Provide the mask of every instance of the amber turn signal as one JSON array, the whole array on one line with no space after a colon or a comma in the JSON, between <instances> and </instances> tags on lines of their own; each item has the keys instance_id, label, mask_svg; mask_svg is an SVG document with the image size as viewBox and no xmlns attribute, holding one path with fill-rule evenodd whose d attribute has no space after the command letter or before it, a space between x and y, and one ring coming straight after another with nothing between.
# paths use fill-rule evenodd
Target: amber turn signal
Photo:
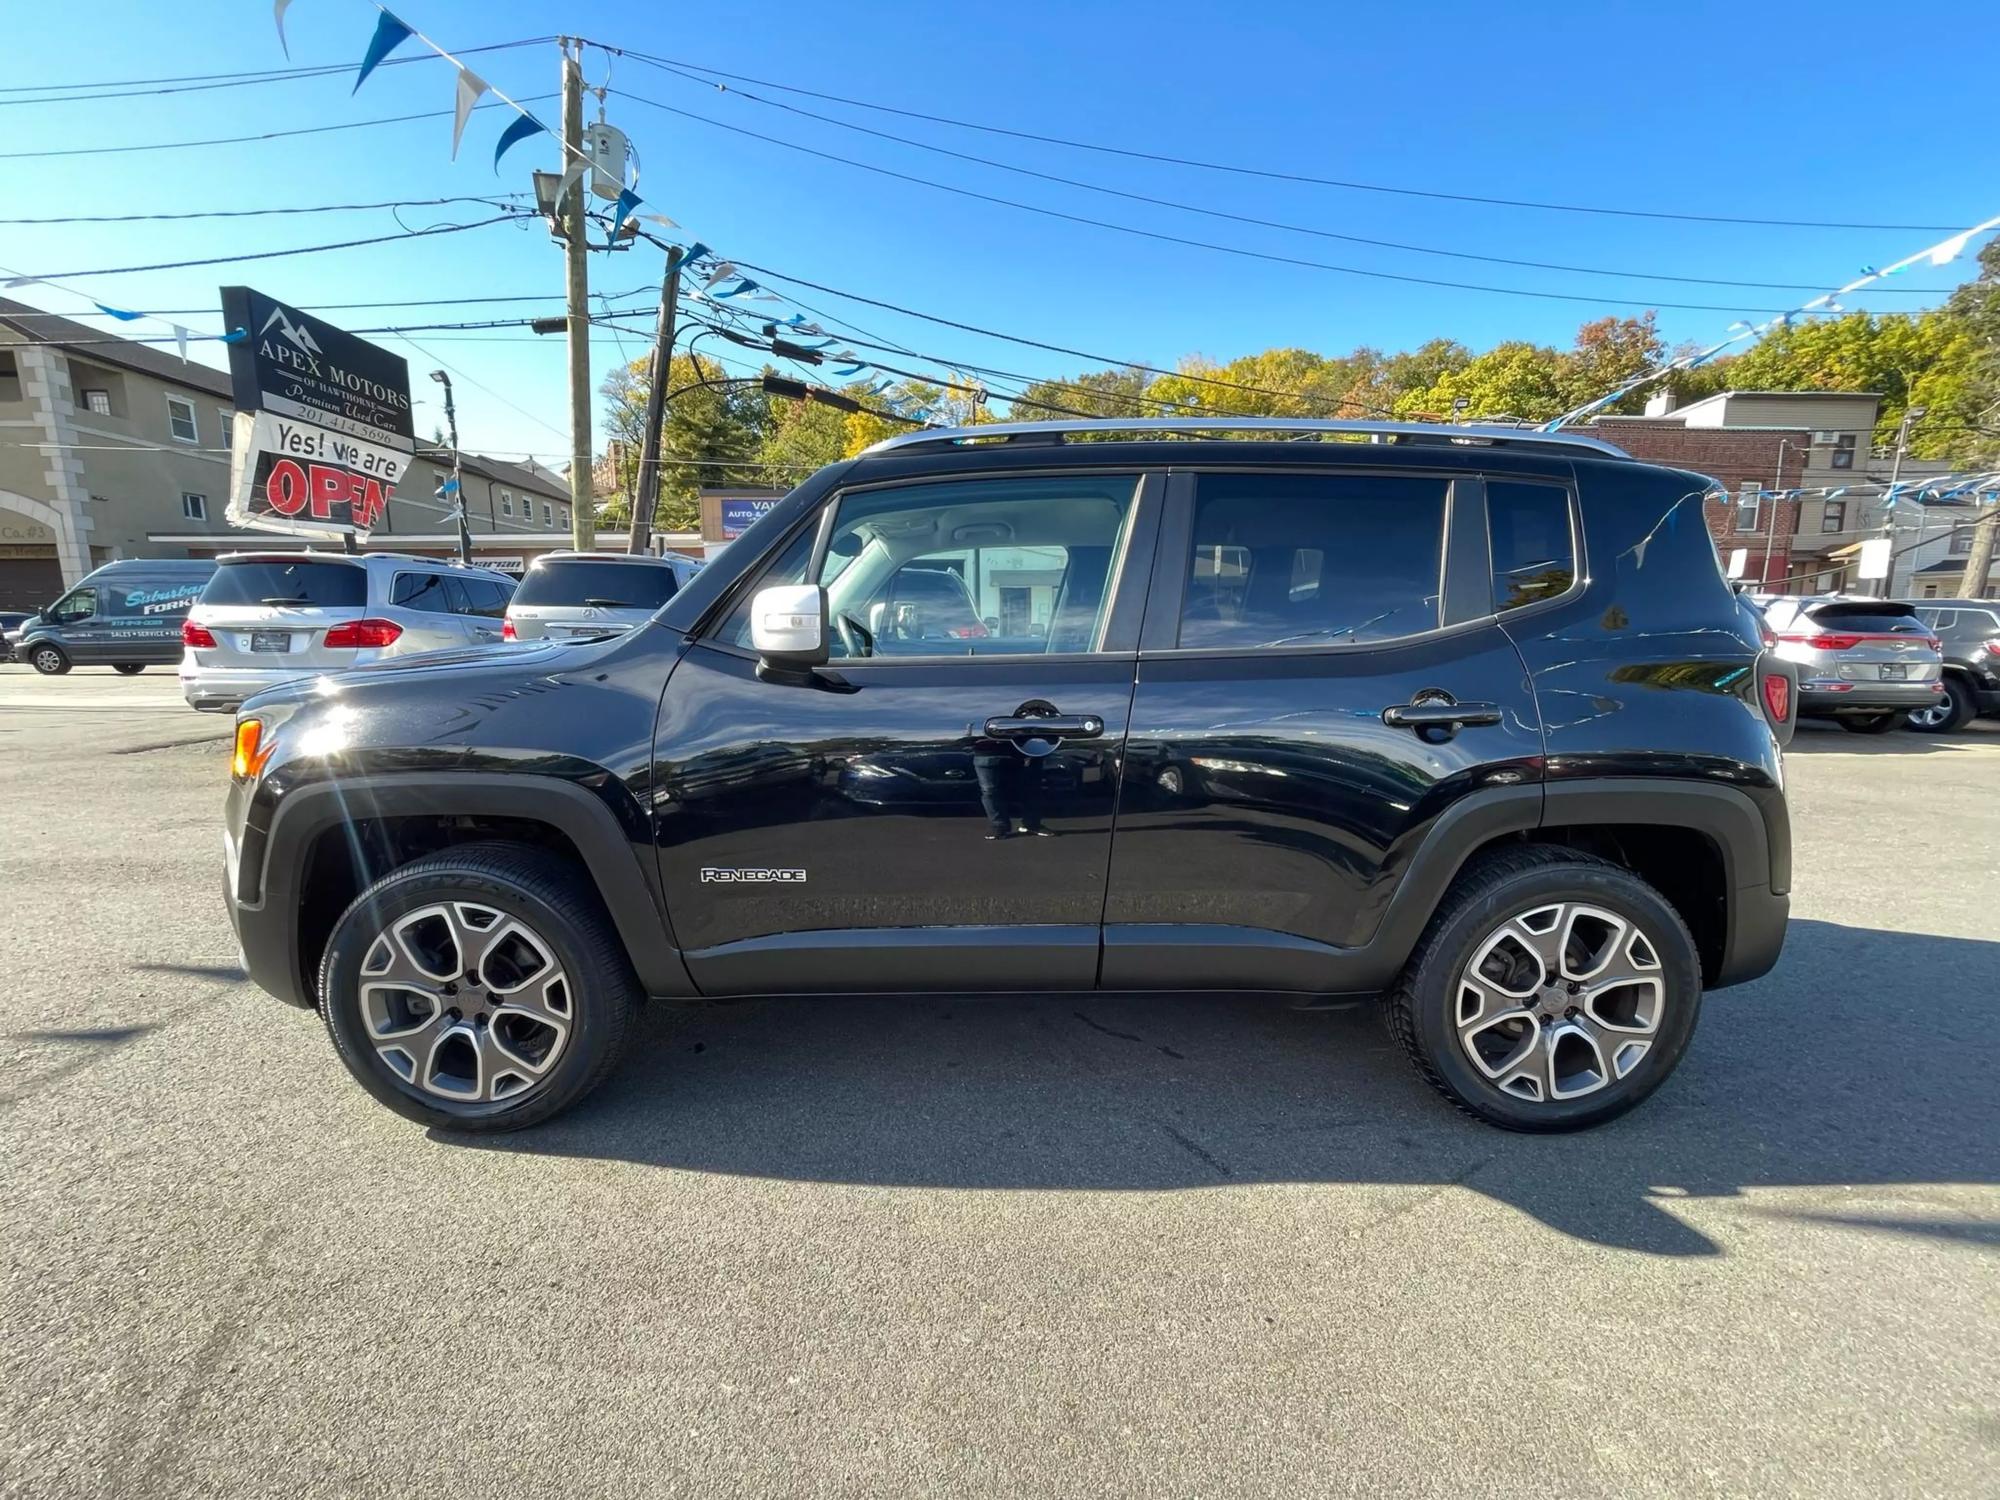
<instances>
[{"instance_id":1,"label":"amber turn signal","mask_svg":"<svg viewBox=\"0 0 2000 1500\"><path fill-rule=\"evenodd\" d=\"M232 774L239 780L252 778L261 772L275 748L275 742L265 743L263 735L263 726L259 720L253 718L240 721L236 729L234 753L232 760Z\"/></svg>"}]
</instances>

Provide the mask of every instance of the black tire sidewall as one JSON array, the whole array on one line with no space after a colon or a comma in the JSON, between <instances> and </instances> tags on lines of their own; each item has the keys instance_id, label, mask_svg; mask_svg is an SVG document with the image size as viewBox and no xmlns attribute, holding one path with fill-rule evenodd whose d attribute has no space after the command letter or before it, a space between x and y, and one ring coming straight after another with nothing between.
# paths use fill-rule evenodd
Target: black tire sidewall
<instances>
[{"instance_id":1,"label":"black tire sidewall","mask_svg":"<svg viewBox=\"0 0 2000 1500\"><path fill-rule=\"evenodd\" d=\"M113 663L113 670L120 675L133 676L141 674L144 670L144 663Z\"/></svg>"},{"instance_id":2,"label":"black tire sidewall","mask_svg":"<svg viewBox=\"0 0 2000 1500\"><path fill-rule=\"evenodd\" d=\"M1611 865L1555 863L1511 876L1471 895L1465 905L1448 916L1426 952L1428 961L1407 985L1415 1039L1438 1082L1466 1109L1493 1124L1529 1132L1557 1132L1586 1128L1627 1112L1652 1094L1675 1069L1696 1027L1702 994L1699 955L1682 919L1667 901L1639 878ZM1630 1074L1599 1090L1571 1101L1536 1103L1508 1096L1481 1074L1463 1053L1453 1023L1457 977L1479 943L1508 917L1561 899L1599 905L1639 924L1661 961L1666 1011L1653 1045Z\"/></svg>"},{"instance_id":3,"label":"black tire sidewall","mask_svg":"<svg viewBox=\"0 0 2000 1500\"><path fill-rule=\"evenodd\" d=\"M438 864L393 873L359 898L337 922L321 964L319 1010L345 1067L374 1098L404 1117L444 1131L496 1132L523 1128L554 1115L591 1088L600 1073L606 1051L616 1045L622 1027L611 1023L603 1008L621 1003L615 991L621 977L606 973L590 955L591 939L529 883ZM553 949L571 984L572 1029L564 1052L549 1075L519 1099L492 1105L457 1107L419 1094L390 1071L368 1040L359 1002L360 968L376 937L391 921L415 909L451 899L478 902L524 920Z\"/></svg>"}]
</instances>

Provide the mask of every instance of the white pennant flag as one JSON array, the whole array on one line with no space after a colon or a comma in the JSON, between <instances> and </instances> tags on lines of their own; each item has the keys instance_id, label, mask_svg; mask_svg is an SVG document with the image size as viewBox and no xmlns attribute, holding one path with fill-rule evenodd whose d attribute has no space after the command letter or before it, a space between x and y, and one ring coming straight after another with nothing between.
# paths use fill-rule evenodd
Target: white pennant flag
<instances>
[{"instance_id":1,"label":"white pennant flag","mask_svg":"<svg viewBox=\"0 0 2000 1500\"><path fill-rule=\"evenodd\" d=\"M284 18L291 0L274 0L273 12L275 23L282 49L289 60L289 49L284 30Z\"/></svg>"},{"instance_id":2,"label":"white pennant flag","mask_svg":"<svg viewBox=\"0 0 2000 1500\"><path fill-rule=\"evenodd\" d=\"M646 213L636 216L641 219L656 223L668 229L676 229L680 228L677 222L663 215L654 213Z\"/></svg>"},{"instance_id":3,"label":"white pennant flag","mask_svg":"<svg viewBox=\"0 0 2000 1500\"><path fill-rule=\"evenodd\" d=\"M559 212L571 189L579 184L583 172L587 169L588 162L572 162L566 169L557 193L556 204Z\"/></svg>"},{"instance_id":4,"label":"white pennant flag","mask_svg":"<svg viewBox=\"0 0 2000 1500\"><path fill-rule=\"evenodd\" d=\"M703 283L703 290L711 289L723 280L734 277L739 274L732 262L723 261Z\"/></svg>"},{"instance_id":5,"label":"white pennant flag","mask_svg":"<svg viewBox=\"0 0 2000 1500\"><path fill-rule=\"evenodd\" d=\"M178 349L179 356L184 363L187 361L187 352L189 337L189 331L185 326L174 324L173 329Z\"/></svg>"},{"instance_id":6,"label":"white pennant flag","mask_svg":"<svg viewBox=\"0 0 2000 1500\"><path fill-rule=\"evenodd\" d=\"M1930 264L1934 266L1944 266L1963 254L1970 240L1972 231L1968 231L1934 247L1929 253Z\"/></svg>"},{"instance_id":7,"label":"white pennant flag","mask_svg":"<svg viewBox=\"0 0 2000 1500\"><path fill-rule=\"evenodd\" d=\"M451 156L455 160L469 115L479 99L488 90L489 85L470 70L460 66L457 85Z\"/></svg>"}]
</instances>

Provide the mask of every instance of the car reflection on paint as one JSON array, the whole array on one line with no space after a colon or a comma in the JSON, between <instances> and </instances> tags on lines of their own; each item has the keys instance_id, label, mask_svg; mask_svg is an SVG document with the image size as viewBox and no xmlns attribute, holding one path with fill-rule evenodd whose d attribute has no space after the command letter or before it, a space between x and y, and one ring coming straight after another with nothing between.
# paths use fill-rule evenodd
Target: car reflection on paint
<instances>
[{"instance_id":1,"label":"car reflection on paint","mask_svg":"<svg viewBox=\"0 0 2000 1500\"><path fill-rule=\"evenodd\" d=\"M902 808L912 810L982 811L979 775L973 750L956 748L929 752L887 752L849 757L838 771L837 786L847 800L873 808ZM1101 768L1081 756L1058 754L1045 758L1040 764L1040 796L1047 812L1061 814L1064 802L1101 774Z\"/></svg>"}]
</instances>

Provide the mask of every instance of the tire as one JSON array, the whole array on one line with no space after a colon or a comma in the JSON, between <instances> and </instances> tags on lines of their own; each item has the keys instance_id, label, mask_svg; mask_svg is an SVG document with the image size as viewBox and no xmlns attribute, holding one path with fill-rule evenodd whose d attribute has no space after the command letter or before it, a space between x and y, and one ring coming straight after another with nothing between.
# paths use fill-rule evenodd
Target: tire
<instances>
[{"instance_id":1,"label":"tire","mask_svg":"<svg viewBox=\"0 0 2000 1500\"><path fill-rule=\"evenodd\" d=\"M640 992L624 948L598 896L573 862L526 845L491 843L455 847L398 868L360 894L336 924L320 966L319 1009L342 1062L366 1091L400 1115L432 1128L495 1134L539 1124L583 1098L609 1074L624 1048ZM478 961L479 986L453 968L450 984L438 981L447 963L445 937L458 944L459 930L489 911L503 934ZM424 975L424 991L393 984L404 975ZM534 964L539 957L559 968L559 986ZM510 991L500 982L524 972L534 977ZM399 922L408 922L395 949L386 936ZM533 1007L551 1019L534 1021L522 1007ZM426 955L428 968L410 961L413 952ZM397 1032L415 1041L398 1047Z\"/></svg>"},{"instance_id":2,"label":"tire","mask_svg":"<svg viewBox=\"0 0 2000 1500\"><path fill-rule=\"evenodd\" d=\"M1843 729L1856 734L1884 734L1902 726L1907 717L1907 711L1889 711L1870 715L1840 715L1838 721Z\"/></svg>"},{"instance_id":3,"label":"tire","mask_svg":"<svg viewBox=\"0 0 2000 1500\"><path fill-rule=\"evenodd\" d=\"M124 676L134 676L144 672L144 663L113 663L113 670L118 674Z\"/></svg>"},{"instance_id":4,"label":"tire","mask_svg":"<svg viewBox=\"0 0 2000 1500\"><path fill-rule=\"evenodd\" d=\"M57 676L67 674L71 669L72 664L66 653L59 647L49 642L34 642L28 649L27 661L42 675Z\"/></svg>"},{"instance_id":5,"label":"tire","mask_svg":"<svg viewBox=\"0 0 2000 1500\"><path fill-rule=\"evenodd\" d=\"M1955 731L1976 716L1977 705L1971 689L1957 676L1948 674L1944 678L1945 696L1935 708L1908 711L1905 718L1908 727L1920 733L1946 733Z\"/></svg>"},{"instance_id":6,"label":"tire","mask_svg":"<svg viewBox=\"0 0 2000 1500\"><path fill-rule=\"evenodd\" d=\"M1476 858L1453 884L1386 1000L1390 1028L1421 1075L1465 1113L1502 1128L1538 1134L1579 1130L1616 1118L1639 1104L1667 1079L1683 1055L1697 1021L1702 994L1699 952L1680 914L1650 884L1611 862L1565 849L1527 846L1496 851ZM1603 943L1603 973L1615 962L1639 976L1571 997L1565 984L1552 991L1532 990L1523 1009L1494 988L1467 990L1470 965L1483 954L1503 967L1524 954L1546 974L1547 964L1510 935L1515 919L1540 922L1554 909L1556 952L1567 958L1567 940ZM1572 998L1593 1010L1576 1020L1563 1014ZM1592 1057L1608 1066L1598 1069L1577 1066ZM1548 1008L1548 1025L1540 1020L1538 1000ZM1621 932L1603 918L1628 924Z\"/></svg>"}]
</instances>

